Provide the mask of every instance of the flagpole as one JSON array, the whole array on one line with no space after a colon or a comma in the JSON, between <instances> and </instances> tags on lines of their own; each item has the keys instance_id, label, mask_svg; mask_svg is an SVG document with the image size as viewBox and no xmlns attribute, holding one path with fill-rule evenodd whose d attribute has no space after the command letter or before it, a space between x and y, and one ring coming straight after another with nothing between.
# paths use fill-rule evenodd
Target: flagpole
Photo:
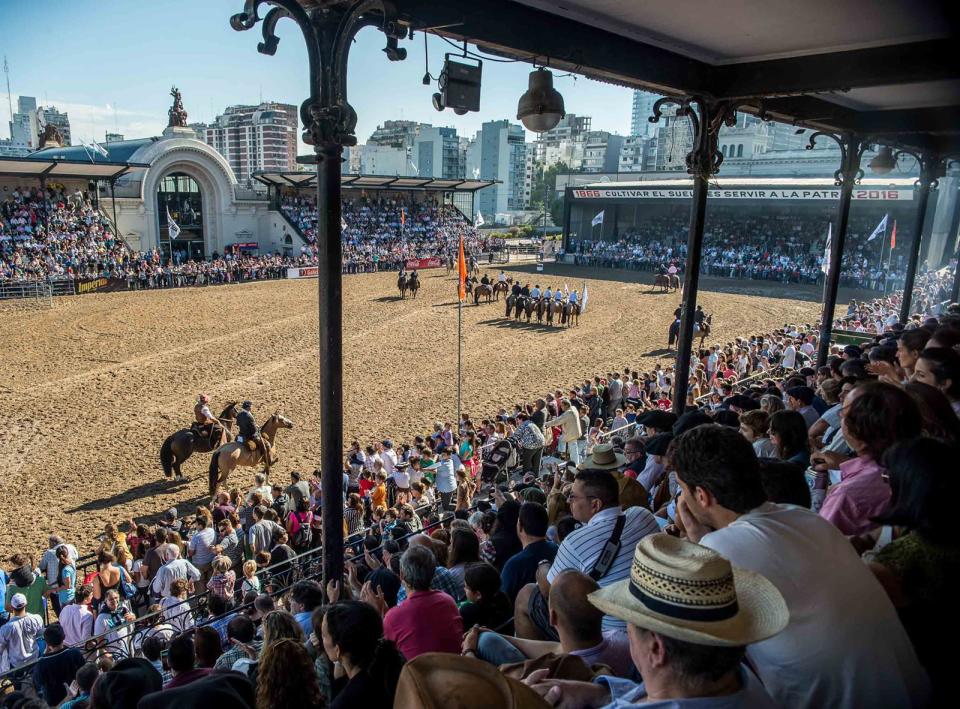
<instances>
[{"instance_id":1,"label":"flagpole","mask_svg":"<svg viewBox=\"0 0 960 709\"><path fill-rule=\"evenodd\" d=\"M458 346L457 355L457 429L459 432L461 418L462 386L462 300L458 295L457 342Z\"/></svg>"}]
</instances>

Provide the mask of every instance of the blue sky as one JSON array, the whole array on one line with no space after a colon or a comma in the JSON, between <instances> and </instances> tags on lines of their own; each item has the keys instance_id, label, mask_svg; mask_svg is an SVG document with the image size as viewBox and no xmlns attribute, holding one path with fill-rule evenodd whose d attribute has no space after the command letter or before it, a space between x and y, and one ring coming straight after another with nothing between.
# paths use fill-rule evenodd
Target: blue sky
<instances>
[{"instance_id":1,"label":"blue sky","mask_svg":"<svg viewBox=\"0 0 960 709\"><path fill-rule=\"evenodd\" d=\"M0 52L8 57L14 108L18 94L37 96L38 101L69 112L74 137L103 139L105 131L118 130L130 139L159 134L166 125L170 85L180 88L190 121L210 121L228 105L273 100L299 105L308 95L307 58L300 32L290 19L278 24L279 48L272 58L256 52L261 27L238 33L229 28L229 17L242 9L243 0L99 0L83 3L67 0L0 0ZM449 110L437 114L430 103L435 87L420 83L425 70L423 35L403 42L409 57L403 62L389 62L382 52L383 36L372 28L361 32L351 52L349 98L358 114L357 138L364 143L377 124L394 117L456 127L460 135L473 135L483 121L505 118L515 120L517 100L526 87L529 64L484 62L480 112L460 117ZM554 85L564 94L567 113L592 116L594 129L629 133L631 91L582 78L558 77ZM429 65L434 77L439 73L444 51L456 51L438 37L429 37ZM0 137L8 137L9 112L5 84L0 102Z\"/></svg>"}]
</instances>

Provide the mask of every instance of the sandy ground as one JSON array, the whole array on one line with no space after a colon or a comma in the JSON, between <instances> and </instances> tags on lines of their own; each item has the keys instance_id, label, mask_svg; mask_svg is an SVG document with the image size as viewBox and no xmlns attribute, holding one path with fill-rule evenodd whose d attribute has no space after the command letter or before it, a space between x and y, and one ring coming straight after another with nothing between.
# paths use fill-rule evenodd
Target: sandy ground
<instances>
[{"instance_id":1,"label":"sandy ground","mask_svg":"<svg viewBox=\"0 0 960 709\"><path fill-rule=\"evenodd\" d=\"M197 392L210 392L215 413L226 400L253 399L258 421L280 406L297 427L280 433L277 477L284 480L289 469L315 469L319 453L316 279L139 293L98 294L57 300L51 311L0 314L0 491L11 513L0 529L0 555L45 548L46 534L55 529L86 551L105 521L154 516L175 503L184 512L206 497L208 455L192 457L184 466L188 481L175 484L163 478L157 453L165 436L188 423ZM615 367L644 367L667 359L666 330L680 297L650 293L650 275L548 265L546 274L534 274L532 265L513 272L522 279L578 287L588 275L589 305L577 328L563 329L504 321L502 303L463 307L463 409L478 418L495 412L497 408ZM395 273L346 276L344 286L345 432L365 442L389 435L398 441L426 430L434 419L453 419L456 409L457 312L454 281L440 270L423 272L423 287L417 300L396 298ZM818 312L815 290L704 279L701 301L714 318L716 342L793 322L814 322ZM252 469L230 478L233 485L250 486Z\"/></svg>"}]
</instances>

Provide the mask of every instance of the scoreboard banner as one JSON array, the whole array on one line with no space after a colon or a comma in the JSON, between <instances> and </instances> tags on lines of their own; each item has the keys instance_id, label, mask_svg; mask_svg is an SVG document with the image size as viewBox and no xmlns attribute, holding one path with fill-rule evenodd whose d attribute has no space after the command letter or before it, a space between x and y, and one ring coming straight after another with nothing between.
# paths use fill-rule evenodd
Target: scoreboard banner
<instances>
[{"instance_id":1,"label":"scoreboard banner","mask_svg":"<svg viewBox=\"0 0 960 709\"><path fill-rule=\"evenodd\" d=\"M715 188L708 191L708 199L761 200L789 200L838 201L840 197L840 188ZM693 195L692 189L605 188L572 189L574 199L691 199ZM914 189L892 188L854 188L852 196L853 200L880 201L913 201Z\"/></svg>"}]
</instances>

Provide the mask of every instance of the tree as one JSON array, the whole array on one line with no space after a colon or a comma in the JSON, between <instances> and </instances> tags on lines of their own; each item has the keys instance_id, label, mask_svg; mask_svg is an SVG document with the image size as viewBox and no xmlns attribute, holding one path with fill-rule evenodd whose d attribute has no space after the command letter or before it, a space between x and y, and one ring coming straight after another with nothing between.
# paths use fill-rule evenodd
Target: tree
<instances>
[{"instance_id":1,"label":"tree","mask_svg":"<svg viewBox=\"0 0 960 709\"><path fill-rule=\"evenodd\" d=\"M557 175L562 172L569 172L570 170L567 164L563 162L556 162L544 171L542 163L535 163L533 171L533 179L531 187L531 196L530 209L542 210L546 200L546 209L553 223L560 224L562 220L563 210L563 199L556 196L556 185ZM542 225L542 221L537 223Z\"/></svg>"}]
</instances>

